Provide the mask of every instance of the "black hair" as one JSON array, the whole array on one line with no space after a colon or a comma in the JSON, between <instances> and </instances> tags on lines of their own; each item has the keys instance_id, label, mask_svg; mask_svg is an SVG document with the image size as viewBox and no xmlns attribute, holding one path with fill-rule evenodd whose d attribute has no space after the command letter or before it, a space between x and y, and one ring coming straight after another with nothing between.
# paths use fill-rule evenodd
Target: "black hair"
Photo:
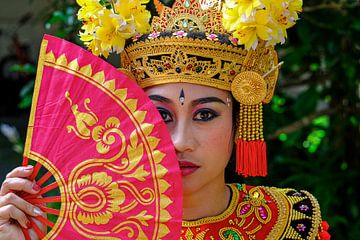
<instances>
[{"instance_id":1,"label":"black hair","mask_svg":"<svg viewBox=\"0 0 360 240\"><path fill-rule=\"evenodd\" d=\"M228 164L225 169L225 182L228 183L240 183L244 182L244 178L243 176L239 176L236 172L236 147L234 142L234 145L232 149L232 153L229 161ZM232 114L233 128L234 134L238 127L240 110L240 103L236 100L234 98L232 99L233 105Z\"/></svg>"}]
</instances>

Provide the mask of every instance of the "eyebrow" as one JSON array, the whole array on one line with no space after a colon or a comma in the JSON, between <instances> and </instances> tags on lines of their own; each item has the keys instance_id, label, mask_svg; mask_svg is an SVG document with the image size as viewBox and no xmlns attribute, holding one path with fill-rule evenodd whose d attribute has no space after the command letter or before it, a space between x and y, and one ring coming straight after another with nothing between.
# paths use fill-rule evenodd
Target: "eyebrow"
<instances>
[{"instance_id":1,"label":"eyebrow","mask_svg":"<svg viewBox=\"0 0 360 240\"><path fill-rule=\"evenodd\" d=\"M167 103L171 103L173 102L169 99L165 97L158 95L150 95L148 96L151 100L156 101Z\"/></svg>"},{"instance_id":2,"label":"eyebrow","mask_svg":"<svg viewBox=\"0 0 360 240\"><path fill-rule=\"evenodd\" d=\"M191 106L197 106L195 105L203 104L207 103L216 102L220 103L225 104L225 102L219 98L215 97L203 97L205 98L201 98L193 100L191 104L193 105ZM174 103L168 98L164 97L160 95L150 95L148 96L151 100L156 101L157 101L165 103Z\"/></svg>"},{"instance_id":3,"label":"eyebrow","mask_svg":"<svg viewBox=\"0 0 360 240\"><path fill-rule=\"evenodd\" d=\"M215 97L203 97L205 98L200 98L192 101L192 106L199 105L199 104L203 104L207 103L216 102L220 103L225 104L225 102L219 98Z\"/></svg>"}]
</instances>

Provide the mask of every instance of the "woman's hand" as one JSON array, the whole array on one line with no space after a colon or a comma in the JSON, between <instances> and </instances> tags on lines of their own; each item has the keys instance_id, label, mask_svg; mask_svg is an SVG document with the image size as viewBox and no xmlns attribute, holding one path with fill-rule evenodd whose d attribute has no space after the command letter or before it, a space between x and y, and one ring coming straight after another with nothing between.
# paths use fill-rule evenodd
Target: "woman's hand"
<instances>
[{"instance_id":1,"label":"woman's hand","mask_svg":"<svg viewBox=\"0 0 360 240\"><path fill-rule=\"evenodd\" d=\"M25 238L20 227L20 225L25 228L29 229L31 239L39 239L31 228L31 224L28 217L31 216L35 217L43 214L41 210L35 206L29 203L14 193L17 191L23 191L32 194L39 193L40 187L35 183L26 178L32 174L33 166L27 166L25 167L18 167L11 171L6 177L6 178L2 184L0 191L0 240L21 240Z\"/></svg>"}]
</instances>

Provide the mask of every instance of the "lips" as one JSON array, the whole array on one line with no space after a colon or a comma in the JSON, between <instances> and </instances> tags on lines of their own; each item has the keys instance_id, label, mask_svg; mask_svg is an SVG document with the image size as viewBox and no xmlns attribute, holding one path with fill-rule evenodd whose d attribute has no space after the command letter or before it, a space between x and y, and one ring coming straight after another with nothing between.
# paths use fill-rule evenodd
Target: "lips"
<instances>
[{"instance_id":1,"label":"lips","mask_svg":"<svg viewBox=\"0 0 360 240\"><path fill-rule=\"evenodd\" d=\"M179 163L180 169L182 176L187 176L193 173L198 169L199 169L200 166L197 165L193 163L188 161L180 160Z\"/></svg>"}]
</instances>

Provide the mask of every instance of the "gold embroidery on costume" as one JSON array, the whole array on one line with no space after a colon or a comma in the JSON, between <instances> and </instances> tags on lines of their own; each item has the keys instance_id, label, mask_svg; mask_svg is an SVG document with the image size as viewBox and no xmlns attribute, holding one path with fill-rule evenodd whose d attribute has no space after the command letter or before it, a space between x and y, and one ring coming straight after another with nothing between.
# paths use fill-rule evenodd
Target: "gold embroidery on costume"
<instances>
[{"instance_id":1,"label":"gold embroidery on costume","mask_svg":"<svg viewBox=\"0 0 360 240\"><path fill-rule=\"evenodd\" d=\"M203 231L202 231L198 228L196 228L194 234L189 227L188 229L187 227L187 229L184 236L185 236L185 239L183 240L205 240L205 237L206 233L210 230L208 229L207 229ZM209 239L213 239L211 236L210 238L206 238Z\"/></svg>"},{"instance_id":2,"label":"gold embroidery on costume","mask_svg":"<svg viewBox=\"0 0 360 240\"><path fill-rule=\"evenodd\" d=\"M319 205L314 197L306 191L296 191L292 189L281 189L273 187L246 187L244 184L240 185L230 184L233 194L229 207L224 213L214 217L200 219L195 221L183 222L183 227L182 240L194 239L195 228L199 231L210 230L206 232L205 239L209 239L213 236L217 239L236 239L240 240L245 239L261 239L272 240L276 239L309 240L316 239L321 220ZM187 231L188 238L184 238ZM237 201L234 203L234 195ZM234 210L232 204L236 205ZM233 211L228 212L229 208Z\"/></svg>"},{"instance_id":3,"label":"gold embroidery on costume","mask_svg":"<svg viewBox=\"0 0 360 240\"><path fill-rule=\"evenodd\" d=\"M247 193L246 189L242 189L247 195L243 202L239 203L236 212L237 216L241 219L238 226L240 226L250 235L254 234L261 229L261 226L268 223L272 219L272 214L270 209L267 205L267 203L262 192L259 187L254 187ZM256 219L258 221L253 221Z\"/></svg>"}]
</instances>

